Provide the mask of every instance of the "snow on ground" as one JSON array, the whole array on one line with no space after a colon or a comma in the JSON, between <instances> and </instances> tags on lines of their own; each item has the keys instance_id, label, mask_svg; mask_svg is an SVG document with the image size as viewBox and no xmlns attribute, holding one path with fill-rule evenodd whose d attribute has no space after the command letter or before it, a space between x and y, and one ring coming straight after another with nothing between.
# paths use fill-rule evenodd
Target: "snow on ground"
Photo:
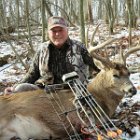
<instances>
[{"instance_id":1,"label":"snow on ground","mask_svg":"<svg viewBox=\"0 0 140 140\"><path fill-rule=\"evenodd\" d=\"M140 140L140 131L138 127L134 127L133 129L136 133L136 136L130 138L125 134L123 134L121 138L123 139L121 140ZM126 139L126 137L127 137L127 138Z\"/></svg>"},{"instance_id":2,"label":"snow on ground","mask_svg":"<svg viewBox=\"0 0 140 140\"><path fill-rule=\"evenodd\" d=\"M130 79L133 83L134 85L137 89L137 92L139 96L140 94L140 89L138 88L140 85L140 73L135 73L130 75ZM140 97L139 99L136 99L140 101Z\"/></svg>"}]
</instances>

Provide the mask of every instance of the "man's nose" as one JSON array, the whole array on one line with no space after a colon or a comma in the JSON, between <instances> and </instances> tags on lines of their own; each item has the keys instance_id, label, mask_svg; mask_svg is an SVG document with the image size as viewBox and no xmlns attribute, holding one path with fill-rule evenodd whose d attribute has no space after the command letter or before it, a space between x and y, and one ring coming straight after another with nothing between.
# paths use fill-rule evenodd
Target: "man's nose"
<instances>
[{"instance_id":1,"label":"man's nose","mask_svg":"<svg viewBox=\"0 0 140 140\"><path fill-rule=\"evenodd\" d=\"M59 35L60 33L58 30L55 34L55 35Z\"/></svg>"}]
</instances>

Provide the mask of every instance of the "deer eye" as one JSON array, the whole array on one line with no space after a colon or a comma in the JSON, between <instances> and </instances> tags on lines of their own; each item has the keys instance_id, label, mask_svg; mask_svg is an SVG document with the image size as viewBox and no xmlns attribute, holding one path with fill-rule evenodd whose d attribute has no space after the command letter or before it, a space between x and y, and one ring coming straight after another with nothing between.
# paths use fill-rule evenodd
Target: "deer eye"
<instances>
[{"instance_id":1,"label":"deer eye","mask_svg":"<svg viewBox=\"0 0 140 140\"><path fill-rule=\"evenodd\" d=\"M114 73L113 77L116 78L120 78L120 76L119 75L115 75Z\"/></svg>"}]
</instances>

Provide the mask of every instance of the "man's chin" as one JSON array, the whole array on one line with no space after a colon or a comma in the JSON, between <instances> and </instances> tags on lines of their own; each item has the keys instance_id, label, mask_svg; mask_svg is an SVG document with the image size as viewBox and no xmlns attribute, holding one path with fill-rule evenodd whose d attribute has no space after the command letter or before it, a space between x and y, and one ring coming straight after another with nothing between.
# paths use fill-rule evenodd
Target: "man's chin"
<instances>
[{"instance_id":1,"label":"man's chin","mask_svg":"<svg viewBox=\"0 0 140 140\"><path fill-rule=\"evenodd\" d=\"M56 42L54 44L57 48L61 48L62 47L64 43Z\"/></svg>"}]
</instances>

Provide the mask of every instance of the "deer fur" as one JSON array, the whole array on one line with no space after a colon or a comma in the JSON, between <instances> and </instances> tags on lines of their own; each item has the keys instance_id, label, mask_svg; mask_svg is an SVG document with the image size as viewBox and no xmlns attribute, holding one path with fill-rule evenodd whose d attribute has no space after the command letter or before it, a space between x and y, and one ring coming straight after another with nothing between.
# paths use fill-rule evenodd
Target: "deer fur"
<instances>
[{"instance_id":1,"label":"deer fur","mask_svg":"<svg viewBox=\"0 0 140 140\"><path fill-rule=\"evenodd\" d=\"M53 107L54 104L55 108L58 112L59 113L63 113L55 102L51 95L52 94L48 94L44 91L40 90L35 91L19 93L14 94L0 97L0 112L1 110L0 117L0 139L3 140L8 140L13 137L21 138L22 140L26 140L30 138L39 139L51 139L51 137L55 138L60 137L60 138L64 138L66 137L66 133L64 129L63 125L55 111ZM57 92L59 95L63 105L64 105L66 111L73 109L74 109L72 102L73 96L70 90L62 90L64 91L59 91ZM75 111L71 113L70 112L69 116L72 121L73 119L73 123L75 127L80 128L80 124L81 124L77 116ZM65 115L62 118L65 124L68 128L70 127L66 118ZM55 92L53 96L57 96Z\"/></svg>"}]
</instances>

